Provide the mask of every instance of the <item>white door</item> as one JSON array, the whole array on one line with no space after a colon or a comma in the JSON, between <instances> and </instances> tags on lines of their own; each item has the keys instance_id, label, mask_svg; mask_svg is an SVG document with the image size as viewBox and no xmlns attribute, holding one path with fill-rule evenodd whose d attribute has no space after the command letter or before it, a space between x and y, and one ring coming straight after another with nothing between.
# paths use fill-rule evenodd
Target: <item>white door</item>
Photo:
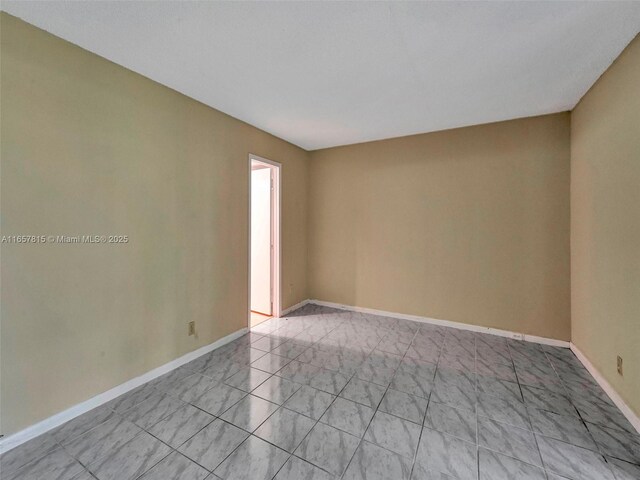
<instances>
[{"instance_id":1,"label":"white door","mask_svg":"<svg viewBox=\"0 0 640 480\"><path fill-rule=\"evenodd\" d=\"M271 214L272 210L271 201L271 175L272 169L267 167L251 170L251 310L267 315L272 315L272 303L271 298L272 284L272 236L271 227L272 223Z\"/></svg>"}]
</instances>

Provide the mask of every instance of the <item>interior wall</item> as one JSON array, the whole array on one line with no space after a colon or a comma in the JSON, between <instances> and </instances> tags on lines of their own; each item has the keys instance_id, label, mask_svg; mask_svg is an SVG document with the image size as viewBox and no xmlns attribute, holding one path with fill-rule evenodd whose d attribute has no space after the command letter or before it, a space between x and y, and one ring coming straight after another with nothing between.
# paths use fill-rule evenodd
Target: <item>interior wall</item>
<instances>
[{"instance_id":1,"label":"interior wall","mask_svg":"<svg viewBox=\"0 0 640 480\"><path fill-rule=\"evenodd\" d=\"M1 17L1 170L2 235L128 235L127 244L3 244L1 262L1 433L8 435L246 326L248 302L248 153L282 162L282 308L306 299L307 152L3 13ZM188 321L196 321L197 337L188 337Z\"/></svg>"},{"instance_id":2,"label":"interior wall","mask_svg":"<svg viewBox=\"0 0 640 480\"><path fill-rule=\"evenodd\" d=\"M640 53L640 36L637 36L583 98L572 113L571 142L571 257L572 293L572 341L639 416L640 414ZM623 377L617 374L616 359L619 354L623 359Z\"/></svg>"},{"instance_id":3,"label":"interior wall","mask_svg":"<svg viewBox=\"0 0 640 480\"><path fill-rule=\"evenodd\" d=\"M309 211L309 292L312 298L338 303L479 325L563 340L570 340L569 178L570 153L569 148L570 114L563 113L320 150L311 153Z\"/></svg>"}]
</instances>

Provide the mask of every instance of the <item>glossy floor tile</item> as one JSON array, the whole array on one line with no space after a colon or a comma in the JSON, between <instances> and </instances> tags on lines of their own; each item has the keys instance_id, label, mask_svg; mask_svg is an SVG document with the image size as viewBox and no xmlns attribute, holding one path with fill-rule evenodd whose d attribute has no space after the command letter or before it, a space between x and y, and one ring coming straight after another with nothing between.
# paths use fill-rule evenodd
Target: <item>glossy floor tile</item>
<instances>
[{"instance_id":1,"label":"glossy floor tile","mask_svg":"<svg viewBox=\"0 0 640 480\"><path fill-rule=\"evenodd\" d=\"M411 460L377 446L364 440L360 445L349 465L343 477L346 480L385 480L389 479L408 480L412 462Z\"/></svg>"},{"instance_id":2,"label":"glossy floor tile","mask_svg":"<svg viewBox=\"0 0 640 480\"><path fill-rule=\"evenodd\" d=\"M253 395L248 395L224 413L220 418L248 432L252 432L256 429L273 413L278 409L278 405Z\"/></svg>"},{"instance_id":3,"label":"glossy floor tile","mask_svg":"<svg viewBox=\"0 0 640 480\"><path fill-rule=\"evenodd\" d=\"M477 479L477 445L429 428L423 428L417 455L416 461L425 466L430 468L435 472L443 473L455 478L463 480L468 480Z\"/></svg>"},{"instance_id":4,"label":"glossy floor tile","mask_svg":"<svg viewBox=\"0 0 640 480\"><path fill-rule=\"evenodd\" d=\"M0 470L0 475L3 480L32 479L37 479L52 478L64 480L70 480L80 473L84 470L81 464L61 448L59 448L42 457L27 464L13 473Z\"/></svg>"},{"instance_id":5,"label":"glossy floor tile","mask_svg":"<svg viewBox=\"0 0 640 480\"><path fill-rule=\"evenodd\" d=\"M427 400L423 398L414 396L401 392L392 389L388 389L385 394L379 406L379 411L385 412L394 415L398 417L418 424L422 424L428 404Z\"/></svg>"},{"instance_id":6,"label":"glossy floor tile","mask_svg":"<svg viewBox=\"0 0 640 480\"><path fill-rule=\"evenodd\" d=\"M284 408L280 408L263 423L254 433L257 436L288 452L293 452L306 436L315 424L314 420L308 417Z\"/></svg>"},{"instance_id":7,"label":"glossy floor tile","mask_svg":"<svg viewBox=\"0 0 640 480\"><path fill-rule=\"evenodd\" d=\"M292 480L502 480L640 480L640 436L569 350L423 323L333 309L309 304L283 318L263 321L248 334L190 362L0 456L0 478L10 480L217 480L221 479Z\"/></svg>"},{"instance_id":8,"label":"glossy floor tile","mask_svg":"<svg viewBox=\"0 0 640 480\"><path fill-rule=\"evenodd\" d=\"M294 456L291 456L275 477L275 480L298 480L302 479L307 480L333 480L335 477L329 473L317 467Z\"/></svg>"},{"instance_id":9,"label":"glossy floor tile","mask_svg":"<svg viewBox=\"0 0 640 480\"><path fill-rule=\"evenodd\" d=\"M300 389L285 402L284 407L307 416L316 420L320 419L325 412L334 401L335 396L325 392L320 391L308 386L301 386Z\"/></svg>"},{"instance_id":10,"label":"glossy floor tile","mask_svg":"<svg viewBox=\"0 0 640 480\"><path fill-rule=\"evenodd\" d=\"M476 439L476 429L477 419L474 411L463 409L459 409L433 401L431 401L428 407L424 425L432 429L475 443Z\"/></svg>"},{"instance_id":11,"label":"glossy floor tile","mask_svg":"<svg viewBox=\"0 0 640 480\"><path fill-rule=\"evenodd\" d=\"M366 430L374 414L374 410L366 406L338 397L333 403L319 421L327 424L358 437L362 437Z\"/></svg>"},{"instance_id":12,"label":"glossy floor tile","mask_svg":"<svg viewBox=\"0 0 640 480\"><path fill-rule=\"evenodd\" d=\"M114 417L83 434L63 444L64 449L83 464L87 465L103 457L110 451L119 447L141 432L141 428L129 421L121 417Z\"/></svg>"},{"instance_id":13,"label":"glossy floor tile","mask_svg":"<svg viewBox=\"0 0 640 480\"><path fill-rule=\"evenodd\" d=\"M290 455L286 452L256 437L251 436L226 459L219 467L215 469L214 474L224 480L271 480L277 473L287 460Z\"/></svg>"},{"instance_id":14,"label":"glossy floor tile","mask_svg":"<svg viewBox=\"0 0 640 480\"><path fill-rule=\"evenodd\" d=\"M177 449L185 442L213 421L215 417L191 405L186 405L164 418L147 430L147 431L168 445Z\"/></svg>"},{"instance_id":15,"label":"glossy floor tile","mask_svg":"<svg viewBox=\"0 0 640 480\"><path fill-rule=\"evenodd\" d=\"M380 411L377 411L364 436L364 440L377 445L412 460L417 448L420 435L420 426L408 421Z\"/></svg>"},{"instance_id":16,"label":"glossy floor tile","mask_svg":"<svg viewBox=\"0 0 640 480\"><path fill-rule=\"evenodd\" d=\"M179 452L211 471L212 471L236 448L250 435L248 433L235 426L218 419L217 419L190 439L178 449Z\"/></svg>"},{"instance_id":17,"label":"glossy floor tile","mask_svg":"<svg viewBox=\"0 0 640 480\"><path fill-rule=\"evenodd\" d=\"M177 452L173 452L152 468L139 479L142 480L203 480L209 476L209 472L186 457Z\"/></svg>"},{"instance_id":18,"label":"glossy floor tile","mask_svg":"<svg viewBox=\"0 0 640 480\"><path fill-rule=\"evenodd\" d=\"M510 425L495 421L485 417L478 417L478 444L479 446L525 462L537 466L543 466L538 449L534 433L526 429L521 429Z\"/></svg>"},{"instance_id":19,"label":"glossy floor tile","mask_svg":"<svg viewBox=\"0 0 640 480\"><path fill-rule=\"evenodd\" d=\"M360 442L359 438L325 424L321 423L317 423L310 433L296 450L295 455L335 475L340 475L344 472L357 448Z\"/></svg>"},{"instance_id":20,"label":"glossy floor tile","mask_svg":"<svg viewBox=\"0 0 640 480\"><path fill-rule=\"evenodd\" d=\"M112 453L95 462L88 465L88 470L99 480L132 480L136 479L150 469L161 460L172 452L171 448L146 432L141 433L117 449Z\"/></svg>"},{"instance_id":21,"label":"glossy floor tile","mask_svg":"<svg viewBox=\"0 0 640 480\"><path fill-rule=\"evenodd\" d=\"M480 480L510 480L514 479L523 480L546 480L546 476L543 469L495 452L481 448L479 451L479 476Z\"/></svg>"}]
</instances>

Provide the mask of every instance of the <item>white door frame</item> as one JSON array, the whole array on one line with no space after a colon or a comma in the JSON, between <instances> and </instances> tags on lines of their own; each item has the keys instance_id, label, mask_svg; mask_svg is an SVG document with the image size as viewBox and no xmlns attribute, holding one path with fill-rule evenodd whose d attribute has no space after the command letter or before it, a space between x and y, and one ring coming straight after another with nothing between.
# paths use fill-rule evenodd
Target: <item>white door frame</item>
<instances>
[{"instance_id":1,"label":"white door frame","mask_svg":"<svg viewBox=\"0 0 640 480\"><path fill-rule=\"evenodd\" d=\"M281 317L281 227L280 223L281 215L281 172L282 164L253 154L248 154L248 190L249 194L248 209L248 232L249 232L247 245L248 253L248 294L247 317L247 326L250 327L251 307L251 192L252 194L251 183L252 161L256 161L268 166L271 171L272 184L271 197L271 233L272 231L271 280L272 290L271 294L272 306L272 317Z\"/></svg>"}]
</instances>

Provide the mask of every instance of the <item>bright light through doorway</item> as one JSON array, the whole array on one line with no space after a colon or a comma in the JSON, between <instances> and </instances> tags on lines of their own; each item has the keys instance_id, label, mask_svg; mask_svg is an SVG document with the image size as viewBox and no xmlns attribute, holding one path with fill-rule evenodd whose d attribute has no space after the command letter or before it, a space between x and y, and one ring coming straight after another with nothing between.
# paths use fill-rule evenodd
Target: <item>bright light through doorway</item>
<instances>
[{"instance_id":1,"label":"bright light through doorway","mask_svg":"<svg viewBox=\"0 0 640 480\"><path fill-rule=\"evenodd\" d=\"M265 315L252 311L250 313L250 327L253 327L267 320L272 317L268 315Z\"/></svg>"},{"instance_id":2,"label":"bright light through doorway","mask_svg":"<svg viewBox=\"0 0 640 480\"><path fill-rule=\"evenodd\" d=\"M280 165L258 157L250 156L250 190L251 194L250 205L250 286L249 326L252 327L274 316L279 316L279 177Z\"/></svg>"}]
</instances>

